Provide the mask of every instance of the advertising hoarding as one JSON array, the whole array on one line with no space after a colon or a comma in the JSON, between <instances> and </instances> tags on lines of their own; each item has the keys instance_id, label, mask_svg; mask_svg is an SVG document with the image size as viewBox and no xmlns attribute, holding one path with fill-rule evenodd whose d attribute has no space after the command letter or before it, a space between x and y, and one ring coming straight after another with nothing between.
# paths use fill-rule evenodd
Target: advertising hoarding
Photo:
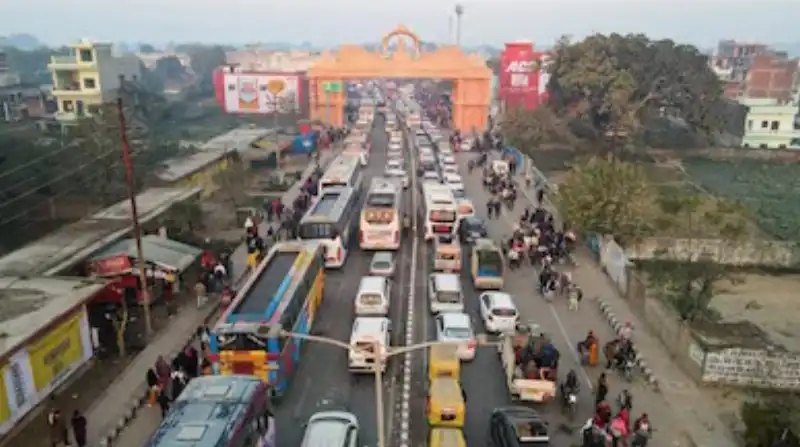
<instances>
[{"instance_id":1,"label":"advertising hoarding","mask_svg":"<svg viewBox=\"0 0 800 447\"><path fill-rule=\"evenodd\" d=\"M498 97L505 105L506 109L521 107L531 110L547 100L546 88L549 81L549 74L540 68L548 62L544 54L533 50L533 42L513 42L506 44L500 59L500 72L498 80Z\"/></svg>"},{"instance_id":2,"label":"advertising hoarding","mask_svg":"<svg viewBox=\"0 0 800 447\"><path fill-rule=\"evenodd\" d=\"M299 76L294 74L229 73L224 73L222 85L225 111L229 113L258 114L272 114L276 112L282 114L297 113L300 109L300 97L301 84Z\"/></svg>"},{"instance_id":3,"label":"advertising hoarding","mask_svg":"<svg viewBox=\"0 0 800 447\"><path fill-rule=\"evenodd\" d=\"M61 385L93 355L91 332L85 310L81 309L10 357L0 370L2 392L0 392L0 435L5 434L35 406L43 400L55 389Z\"/></svg>"}]
</instances>

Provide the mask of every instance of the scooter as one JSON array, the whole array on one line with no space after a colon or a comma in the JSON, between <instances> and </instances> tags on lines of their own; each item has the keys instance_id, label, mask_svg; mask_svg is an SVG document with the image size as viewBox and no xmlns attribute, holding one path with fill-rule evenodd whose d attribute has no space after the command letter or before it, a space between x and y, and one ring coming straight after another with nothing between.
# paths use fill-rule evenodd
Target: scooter
<instances>
[{"instance_id":1,"label":"scooter","mask_svg":"<svg viewBox=\"0 0 800 447\"><path fill-rule=\"evenodd\" d=\"M645 423L640 426L631 436L631 447L646 447L652 434L652 429L648 426L650 425Z\"/></svg>"}]
</instances>

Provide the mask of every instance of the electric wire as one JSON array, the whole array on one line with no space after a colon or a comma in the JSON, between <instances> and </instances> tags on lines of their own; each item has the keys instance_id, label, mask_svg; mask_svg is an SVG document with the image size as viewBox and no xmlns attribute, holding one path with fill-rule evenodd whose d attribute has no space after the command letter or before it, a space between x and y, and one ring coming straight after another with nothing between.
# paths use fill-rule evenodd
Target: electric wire
<instances>
[{"instance_id":1,"label":"electric wire","mask_svg":"<svg viewBox=\"0 0 800 447\"><path fill-rule=\"evenodd\" d=\"M0 220L0 228L28 215L31 211L40 207L44 201L54 200L76 191L83 186L77 183L74 187L66 188L51 196L46 197L39 203L35 205L27 207L23 210L9 217ZM93 176L89 177L90 180L95 180L106 174L106 170L115 168L122 165L122 160L115 162L108 166L104 170L100 170Z\"/></svg>"},{"instance_id":2,"label":"electric wire","mask_svg":"<svg viewBox=\"0 0 800 447\"><path fill-rule=\"evenodd\" d=\"M87 162L82 164L75 169L63 173L33 188L31 188L19 195L0 203L0 210L1 210L12 204L17 202L36 193L43 188L50 186L60 181L73 176L92 166L96 163L106 158L112 154L117 153L118 149L111 149Z\"/></svg>"}]
</instances>

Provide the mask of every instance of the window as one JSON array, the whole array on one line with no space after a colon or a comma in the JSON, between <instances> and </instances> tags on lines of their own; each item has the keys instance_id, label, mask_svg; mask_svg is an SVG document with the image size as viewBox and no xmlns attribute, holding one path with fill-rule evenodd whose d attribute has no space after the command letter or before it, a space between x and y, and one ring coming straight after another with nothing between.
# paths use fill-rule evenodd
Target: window
<instances>
[{"instance_id":1,"label":"window","mask_svg":"<svg viewBox=\"0 0 800 447\"><path fill-rule=\"evenodd\" d=\"M753 120L748 120L747 125L748 130L752 130L753 126Z\"/></svg>"},{"instance_id":2,"label":"window","mask_svg":"<svg viewBox=\"0 0 800 447\"><path fill-rule=\"evenodd\" d=\"M761 121L761 128L764 129L768 128L769 124L769 122L765 120L763 121Z\"/></svg>"},{"instance_id":3,"label":"window","mask_svg":"<svg viewBox=\"0 0 800 447\"><path fill-rule=\"evenodd\" d=\"M96 87L96 82L94 78L85 78L84 81L84 88L87 89L95 89Z\"/></svg>"},{"instance_id":4,"label":"window","mask_svg":"<svg viewBox=\"0 0 800 447\"><path fill-rule=\"evenodd\" d=\"M770 125L770 130L775 131L779 130L779 121L775 120L773 120Z\"/></svg>"},{"instance_id":5,"label":"window","mask_svg":"<svg viewBox=\"0 0 800 447\"><path fill-rule=\"evenodd\" d=\"M74 109L74 105L73 101L63 101L62 106L64 112L73 112Z\"/></svg>"},{"instance_id":6,"label":"window","mask_svg":"<svg viewBox=\"0 0 800 447\"><path fill-rule=\"evenodd\" d=\"M234 92L236 89L236 85L234 84L228 84L227 89L230 92Z\"/></svg>"},{"instance_id":7,"label":"window","mask_svg":"<svg viewBox=\"0 0 800 447\"><path fill-rule=\"evenodd\" d=\"M102 108L98 105L88 105L87 108L88 113L91 114L97 114L101 113Z\"/></svg>"},{"instance_id":8,"label":"window","mask_svg":"<svg viewBox=\"0 0 800 447\"><path fill-rule=\"evenodd\" d=\"M93 51L89 49L84 49L86 50L80 50L79 56L81 62L92 62L93 60Z\"/></svg>"}]
</instances>

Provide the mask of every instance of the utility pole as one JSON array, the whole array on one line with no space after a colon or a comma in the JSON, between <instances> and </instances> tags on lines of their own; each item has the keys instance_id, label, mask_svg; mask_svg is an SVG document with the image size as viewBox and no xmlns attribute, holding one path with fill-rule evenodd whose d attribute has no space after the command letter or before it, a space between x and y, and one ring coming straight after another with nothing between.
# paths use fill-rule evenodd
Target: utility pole
<instances>
[{"instance_id":1,"label":"utility pole","mask_svg":"<svg viewBox=\"0 0 800 447\"><path fill-rule=\"evenodd\" d=\"M148 285L146 269L146 262L144 257L142 245L141 230L139 222L135 188L133 167L126 127L126 121L124 113L123 100L121 97L117 99L117 105L123 153L123 158L126 174L126 180L131 209L132 224L136 246L137 265L138 265L141 290L146 329L146 335L148 340L152 334L152 324L150 310L150 295Z\"/></svg>"},{"instance_id":2,"label":"utility pole","mask_svg":"<svg viewBox=\"0 0 800 447\"><path fill-rule=\"evenodd\" d=\"M464 12L464 7L460 4L455 4L456 26L456 45L459 46L461 45L461 22L462 16Z\"/></svg>"}]
</instances>

